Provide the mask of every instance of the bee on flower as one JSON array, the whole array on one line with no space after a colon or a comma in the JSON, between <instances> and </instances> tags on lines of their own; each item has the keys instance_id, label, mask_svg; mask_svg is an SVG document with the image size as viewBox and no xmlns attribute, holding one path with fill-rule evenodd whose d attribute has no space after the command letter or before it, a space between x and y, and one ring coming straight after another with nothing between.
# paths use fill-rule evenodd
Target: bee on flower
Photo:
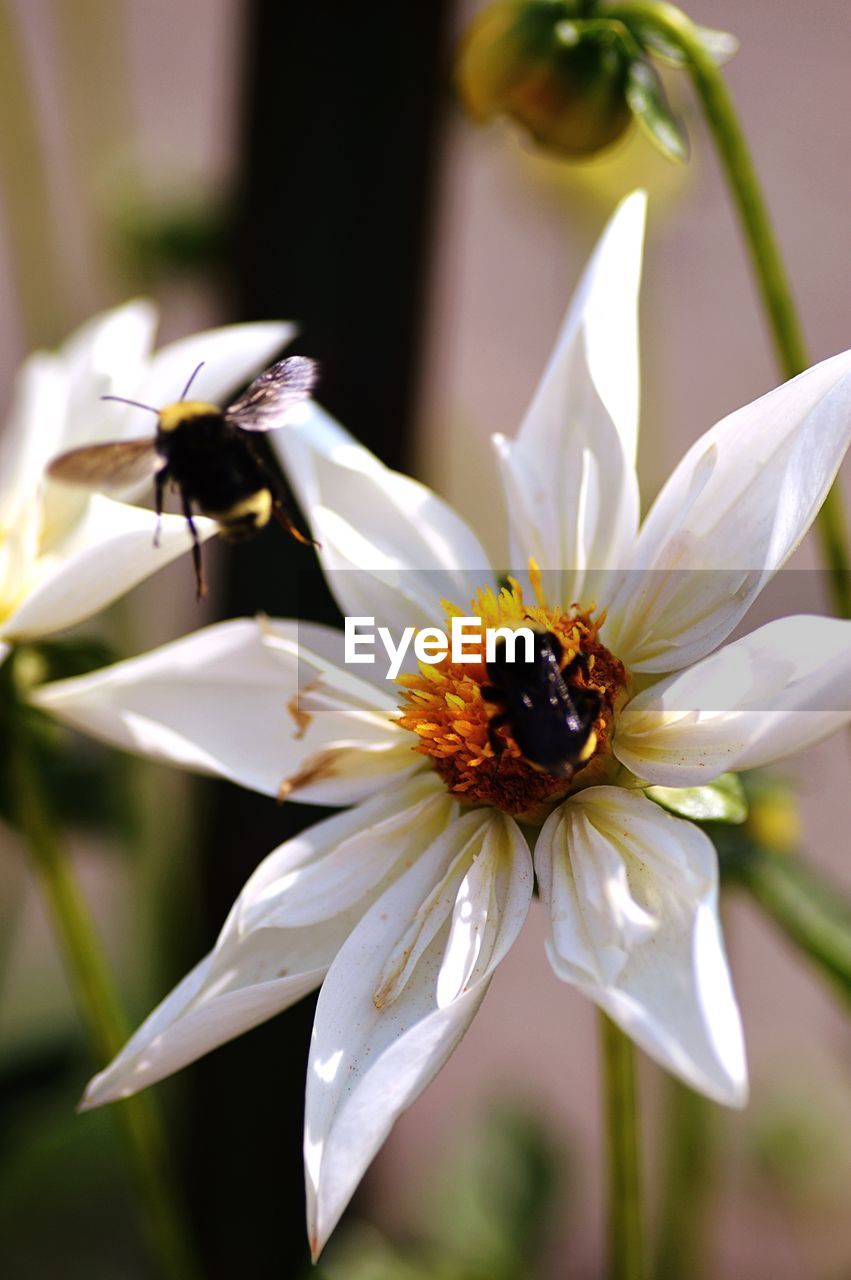
<instances>
[{"instance_id":1,"label":"bee on flower","mask_svg":"<svg viewBox=\"0 0 851 1280\"><path fill-rule=\"evenodd\" d=\"M191 546L184 517L163 515L157 547L153 547L154 517L151 511L133 503L136 490L129 486L121 501L58 484L46 478L45 469L53 457L67 449L108 439L127 441L139 436L138 413L130 407L101 401L118 393L155 403L173 397L202 357L206 365L199 375L206 395L215 399L243 384L294 336L293 326L280 322L238 324L180 339L153 353L157 316L153 305L138 300L96 317L72 334L56 353L36 353L25 362L18 376L9 417L0 441L0 662L13 645L65 630L98 612ZM207 539L216 529L212 521L198 521L199 538Z\"/></svg>"},{"instance_id":2,"label":"bee on flower","mask_svg":"<svg viewBox=\"0 0 851 1280\"><path fill-rule=\"evenodd\" d=\"M34 696L46 711L117 746L233 780L260 792L341 809L275 850L257 867L233 907L215 947L161 1004L87 1090L87 1107L130 1095L285 1008L321 983L307 1079L305 1154L310 1240L317 1255L396 1118L432 1079L462 1038L527 915L536 884L550 919L547 953L557 976L578 987L663 1066L715 1101L741 1107L748 1091L743 1036L721 935L716 852L704 831L653 801L653 788L688 789L803 749L850 720L851 622L815 617L783 618L729 643L743 615L811 526L851 439L851 351L826 361L718 423L690 448L641 523L635 466L638 420L637 298L645 208L640 193L621 204L591 260L518 436L495 438L508 510L508 577L495 570L466 522L425 486L386 468L317 406L277 435L276 446L317 542L323 569L344 616L372 618L392 634L450 626L460 612L496 629L528 626L547 639L549 670L587 717L561 768L543 766L518 727L516 705L494 696L494 673L483 650L462 664L447 656L385 682L343 662L342 634L307 622L243 619L222 623L95 674L46 686Z\"/></svg>"}]
</instances>

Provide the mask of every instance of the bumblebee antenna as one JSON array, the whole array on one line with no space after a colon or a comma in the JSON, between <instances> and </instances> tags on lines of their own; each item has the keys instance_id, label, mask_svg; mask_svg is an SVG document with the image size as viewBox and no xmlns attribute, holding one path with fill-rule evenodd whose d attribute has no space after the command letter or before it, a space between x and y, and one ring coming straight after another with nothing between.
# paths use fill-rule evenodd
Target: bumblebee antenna
<instances>
[{"instance_id":1,"label":"bumblebee antenna","mask_svg":"<svg viewBox=\"0 0 851 1280\"><path fill-rule=\"evenodd\" d=\"M104 395L99 398L104 401L117 401L131 406L140 408L152 412L159 417L159 410L149 405L130 399L115 395Z\"/></svg>"},{"instance_id":2,"label":"bumblebee antenna","mask_svg":"<svg viewBox=\"0 0 851 1280\"><path fill-rule=\"evenodd\" d=\"M185 399L197 375L204 366L205 362L201 361L197 366L192 373L182 392L180 399L181 401Z\"/></svg>"}]
</instances>

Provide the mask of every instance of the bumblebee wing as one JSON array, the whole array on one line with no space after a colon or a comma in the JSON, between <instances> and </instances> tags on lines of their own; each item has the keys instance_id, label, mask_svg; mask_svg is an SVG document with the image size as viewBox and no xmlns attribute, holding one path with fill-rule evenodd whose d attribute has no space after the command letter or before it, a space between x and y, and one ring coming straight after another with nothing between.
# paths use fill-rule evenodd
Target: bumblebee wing
<instances>
[{"instance_id":1,"label":"bumblebee wing","mask_svg":"<svg viewBox=\"0 0 851 1280\"><path fill-rule=\"evenodd\" d=\"M47 474L53 479L87 488L107 491L127 489L152 477L165 463L155 446L155 437L143 439L110 442L80 447L61 454L48 465Z\"/></svg>"},{"instance_id":2,"label":"bumblebee wing","mask_svg":"<svg viewBox=\"0 0 851 1280\"><path fill-rule=\"evenodd\" d=\"M239 399L227 408L224 414L231 425L245 431L267 431L282 426L289 411L309 396L315 384L318 370L315 362L309 358L296 356L285 359L272 366L259 376Z\"/></svg>"}]
</instances>

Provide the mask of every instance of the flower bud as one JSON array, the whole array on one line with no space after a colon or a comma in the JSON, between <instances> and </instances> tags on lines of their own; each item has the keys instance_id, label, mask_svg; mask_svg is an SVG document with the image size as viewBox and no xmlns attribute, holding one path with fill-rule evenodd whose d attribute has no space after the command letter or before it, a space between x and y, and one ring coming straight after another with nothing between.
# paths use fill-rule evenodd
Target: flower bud
<instances>
[{"instance_id":1,"label":"flower bud","mask_svg":"<svg viewBox=\"0 0 851 1280\"><path fill-rule=\"evenodd\" d=\"M751 785L748 820L746 825L747 833L755 844L777 853L792 854L800 849L802 840L801 823L797 804L787 785L769 776L759 777L756 786Z\"/></svg>"},{"instance_id":2,"label":"flower bud","mask_svg":"<svg viewBox=\"0 0 851 1280\"><path fill-rule=\"evenodd\" d=\"M457 83L464 105L473 118L481 122L503 113L518 121L544 148L572 157L589 156L610 145L622 135L632 119L626 93L628 61L617 45L585 30L570 19L579 17L578 7L565 0L501 0L485 9L471 26L463 42L456 71Z\"/></svg>"}]
</instances>

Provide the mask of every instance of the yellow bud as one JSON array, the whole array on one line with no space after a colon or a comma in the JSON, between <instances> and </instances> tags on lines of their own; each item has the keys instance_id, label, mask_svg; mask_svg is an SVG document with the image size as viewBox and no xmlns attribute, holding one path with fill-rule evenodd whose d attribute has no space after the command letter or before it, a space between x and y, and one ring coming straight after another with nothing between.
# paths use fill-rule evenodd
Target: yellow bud
<instances>
[{"instance_id":1,"label":"yellow bud","mask_svg":"<svg viewBox=\"0 0 851 1280\"><path fill-rule=\"evenodd\" d=\"M570 19L570 6L547 0L502 0L487 7L472 24L463 42L456 70L457 87L467 110L479 123L498 115L507 115L525 127L542 147L572 157L590 156L613 143L624 133L632 118L626 95L627 63L617 47L585 34Z\"/></svg>"},{"instance_id":2,"label":"yellow bud","mask_svg":"<svg viewBox=\"0 0 851 1280\"><path fill-rule=\"evenodd\" d=\"M754 842L779 853L792 853L800 849L801 839L800 816L793 796L788 789L781 785L773 783L764 787L760 787L750 799L747 829Z\"/></svg>"}]
</instances>

